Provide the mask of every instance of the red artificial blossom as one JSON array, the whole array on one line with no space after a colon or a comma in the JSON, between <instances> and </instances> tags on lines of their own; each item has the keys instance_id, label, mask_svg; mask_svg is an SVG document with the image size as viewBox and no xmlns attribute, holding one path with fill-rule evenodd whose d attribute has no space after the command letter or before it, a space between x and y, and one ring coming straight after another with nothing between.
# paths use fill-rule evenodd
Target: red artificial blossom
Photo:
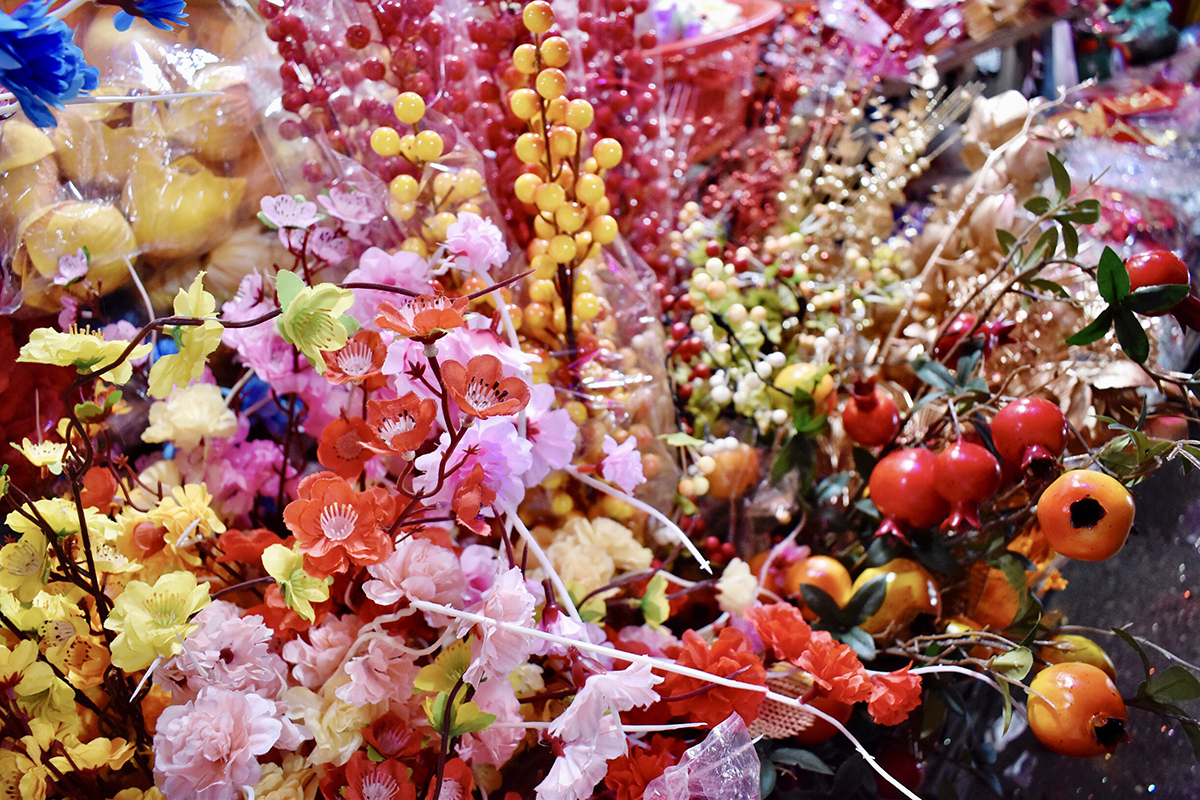
<instances>
[{"instance_id":1,"label":"red artificial blossom","mask_svg":"<svg viewBox=\"0 0 1200 800\"><path fill-rule=\"evenodd\" d=\"M378 331L360 330L340 349L336 351L323 353L326 366L324 377L333 385L361 384L364 389L372 391L383 387L386 383L386 376L382 375L381 370L387 354L387 349Z\"/></svg>"},{"instance_id":2,"label":"red artificial blossom","mask_svg":"<svg viewBox=\"0 0 1200 800\"><path fill-rule=\"evenodd\" d=\"M813 631L798 609L789 603L779 602L767 605L755 606L745 610L742 615L752 623L763 642L771 647L777 659L793 662L801 656L808 647Z\"/></svg>"},{"instance_id":3,"label":"red artificial blossom","mask_svg":"<svg viewBox=\"0 0 1200 800\"><path fill-rule=\"evenodd\" d=\"M671 673L656 689L666 699L673 714L714 727L727 719L732 712L738 713L747 724L757 718L764 697L764 693L718 685L697 678ZM721 630L716 640L710 646L694 629L683 633L683 647L677 659L679 665L704 671L723 678L732 678L743 683L765 685L766 671L745 634L735 628L727 627Z\"/></svg>"},{"instance_id":4,"label":"red artificial blossom","mask_svg":"<svg viewBox=\"0 0 1200 800\"><path fill-rule=\"evenodd\" d=\"M345 800L416 800L416 788L410 781L407 767L400 761L388 759L378 763L373 762L363 751L356 751L346 766L346 784L344 796Z\"/></svg>"},{"instance_id":5,"label":"red artificial blossom","mask_svg":"<svg viewBox=\"0 0 1200 800\"><path fill-rule=\"evenodd\" d=\"M451 298L443 294L418 296L398 307L387 301L380 303L376 323L381 327L396 332L402 336L424 341L438 338L447 331L463 326L469 298L465 297Z\"/></svg>"},{"instance_id":6,"label":"red artificial blossom","mask_svg":"<svg viewBox=\"0 0 1200 800\"><path fill-rule=\"evenodd\" d=\"M482 508L488 507L496 498L496 492L484 484L485 474L482 466L476 464L465 480L456 488L452 501L452 508L457 522L464 527L481 536L487 535L491 532L487 521L481 514Z\"/></svg>"},{"instance_id":7,"label":"red artificial blossom","mask_svg":"<svg viewBox=\"0 0 1200 800\"><path fill-rule=\"evenodd\" d=\"M808 673L824 695L847 704L868 700L872 690L870 677L852 648L834 640L828 631L814 631L812 635L808 647L802 655L793 662Z\"/></svg>"},{"instance_id":8,"label":"red artificial blossom","mask_svg":"<svg viewBox=\"0 0 1200 800\"><path fill-rule=\"evenodd\" d=\"M391 515L392 500L384 490L375 488L359 493L346 479L329 472L318 472L303 478L298 487L298 497L284 509L284 523L295 535L305 559L305 567L313 576L322 578L345 571L351 562L361 566L383 562L393 551L392 540L381 527L382 522Z\"/></svg>"},{"instance_id":9,"label":"red artificial blossom","mask_svg":"<svg viewBox=\"0 0 1200 800\"><path fill-rule=\"evenodd\" d=\"M473 356L465 366L457 361L449 360L440 366L446 391L464 413L477 418L512 415L525 408L530 398L529 386L518 377L504 377L502 362L492 354Z\"/></svg>"},{"instance_id":10,"label":"red artificial blossom","mask_svg":"<svg viewBox=\"0 0 1200 800\"><path fill-rule=\"evenodd\" d=\"M375 438L372 429L362 418L348 418L343 414L328 424L322 432L318 445L317 457L320 464L345 479L353 480L359 477L368 461L375 456L375 452L367 447L366 443Z\"/></svg>"},{"instance_id":11,"label":"red artificial blossom","mask_svg":"<svg viewBox=\"0 0 1200 800\"><path fill-rule=\"evenodd\" d=\"M373 400L368 403L367 422L376 440L364 445L380 453L402 454L415 451L428 437L437 413L437 403L432 399L420 398L412 391L390 400Z\"/></svg>"},{"instance_id":12,"label":"red artificial blossom","mask_svg":"<svg viewBox=\"0 0 1200 800\"><path fill-rule=\"evenodd\" d=\"M653 734L648 742L649 748L632 747L628 754L619 756L609 762L604 785L615 793L616 800L641 800L648 784L663 774L667 768L677 763L685 744L680 740Z\"/></svg>"},{"instance_id":13,"label":"red artificial blossom","mask_svg":"<svg viewBox=\"0 0 1200 800\"><path fill-rule=\"evenodd\" d=\"M874 720L879 724L889 726L900 724L906 720L911 712L921 704L921 677L909 672L911 663L901 669L888 673L870 675L871 691L868 703L868 710Z\"/></svg>"}]
</instances>

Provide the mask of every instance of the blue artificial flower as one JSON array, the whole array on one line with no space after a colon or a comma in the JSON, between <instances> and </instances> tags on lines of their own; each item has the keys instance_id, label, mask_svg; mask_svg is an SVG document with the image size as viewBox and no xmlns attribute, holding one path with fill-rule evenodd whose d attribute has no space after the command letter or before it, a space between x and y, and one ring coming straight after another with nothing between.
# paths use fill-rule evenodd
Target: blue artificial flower
<instances>
[{"instance_id":1,"label":"blue artificial flower","mask_svg":"<svg viewBox=\"0 0 1200 800\"><path fill-rule=\"evenodd\" d=\"M188 16L184 11L186 5L184 0L124 0L118 3L100 1L104 4L120 5L122 9L115 14L113 21L115 28L120 31L128 30L135 17L140 17L159 29L170 31L172 24L186 26L184 18Z\"/></svg>"},{"instance_id":2,"label":"blue artificial flower","mask_svg":"<svg viewBox=\"0 0 1200 800\"><path fill-rule=\"evenodd\" d=\"M86 65L82 51L72 42L73 32L64 22L48 14L49 0L31 0L18 8L11 15L0 11L0 84L16 97L27 117L39 127L53 127L57 124L48 106L61 108L66 101L73 99L82 91L97 88L98 74L96 68Z\"/></svg>"}]
</instances>

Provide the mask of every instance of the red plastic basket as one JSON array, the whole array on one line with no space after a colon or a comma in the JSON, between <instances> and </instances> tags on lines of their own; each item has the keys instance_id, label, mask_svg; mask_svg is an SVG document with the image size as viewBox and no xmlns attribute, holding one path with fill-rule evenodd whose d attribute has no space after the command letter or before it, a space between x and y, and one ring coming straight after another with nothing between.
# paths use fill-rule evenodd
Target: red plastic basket
<instances>
[{"instance_id":1,"label":"red plastic basket","mask_svg":"<svg viewBox=\"0 0 1200 800\"><path fill-rule=\"evenodd\" d=\"M755 66L762 43L783 11L782 4L773 0L729 0L743 9L742 21L733 27L704 36L669 43L648 51L644 55L662 60L668 115L675 141L685 143L688 162L695 163L714 155L734 141L744 125L744 118L752 97Z\"/></svg>"}]
</instances>

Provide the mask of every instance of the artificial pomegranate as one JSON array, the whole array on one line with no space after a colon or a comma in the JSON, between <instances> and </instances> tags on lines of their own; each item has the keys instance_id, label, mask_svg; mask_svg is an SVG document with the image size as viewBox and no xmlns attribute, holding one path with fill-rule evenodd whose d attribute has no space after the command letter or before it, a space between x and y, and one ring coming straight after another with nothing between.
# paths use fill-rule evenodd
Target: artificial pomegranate
<instances>
[{"instance_id":1,"label":"artificial pomegranate","mask_svg":"<svg viewBox=\"0 0 1200 800\"><path fill-rule=\"evenodd\" d=\"M1102 561L1116 554L1123 546L1131 530L1135 513L1135 505L1131 494L1119 481L1103 473L1087 470L1072 470L1060 476L1040 496L1037 507L1038 523L1051 546L1062 555L1076 560L1089 561Z\"/></svg>"},{"instance_id":2,"label":"artificial pomegranate","mask_svg":"<svg viewBox=\"0 0 1200 800\"><path fill-rule=\"evenodd\" d=\"M980 524L978 511L980 503L992 497L999 487L1001 478L1000 464L992 453L984 447L959 439L937 455L934 465L935 488L938 494L952 505L950 514L942 524L942 529L956 531L962 528L978 529Z\"/></svg>"},{"instance_id":3,"label":"artificial pomegranate","mask_svg":"<svg viewBox=\"0 0 1200 800\"><path fill-rule=\"evenodd\" d=\"M888 393L876 385L874 377L854 382L852 394L842 414L843 427L848 435L858 443L866 447L876 447L884 445L891 441L900 430L900 415L896 403Z\"/></svg>"},{"instance_id":4,"label":"artificial pomegranate","mask_svg":"<svg viewBox=\"0 0 1200 800\"><path fill-rule=\"evenodd\" d=\"M1067 424L1065 416L1058 406L1051 402L1040 398L1032 397L1017 399L1007 404L994 418L991 429L994 445L1005 462L1019 463L1025 472L1047 477L1056 469L1058 457L1065 449L1067 434Z\"/></svg>"},{"instance_id":5,"label":"artificial pomegranate","mask_svg":"<svg viewBox=\"0 0 1200 800\"><path fill-rule=\"evenodd\" d=\"M1127 714L1126 706L1112 680L1104 671L1090 664L1069 662L1054 665L1042 671L1031 681L1027 709L1029 726L1041 743L1051 750L1064 755L1086 757L1112 753L1119 743L1128 739L1125 729Z\"/></svg>"},{"instance_id":6,"label":"artificial pomegranate","mask_svg":"<svg viewBox=\"0 0 1200 800\"><path fill-rule=\"evenodd\" d=\"M914 447L894 451L876 463L869 480L870 497L884 518L875 536L890 534L906 539L906 529L929 527L944 520L950 507L937 491L934 466L937 456L925 447Z\"/></svg>"}]
</instances>

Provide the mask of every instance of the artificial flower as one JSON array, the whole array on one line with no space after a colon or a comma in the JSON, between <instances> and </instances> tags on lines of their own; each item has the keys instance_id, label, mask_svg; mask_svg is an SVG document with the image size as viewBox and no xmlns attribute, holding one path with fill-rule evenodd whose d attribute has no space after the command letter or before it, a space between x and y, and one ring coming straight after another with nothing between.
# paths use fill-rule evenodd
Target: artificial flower
<instances>
[{"instance_id":1,"label":"artificial flower","mask_svg":"<svg viewBox=\"0 0 1200 800\"><path fill-rule=\"evenodd\" d=\"M98 88L98 70L86 64L82 51L73 41L74 33L65 23L51 14L49 0L32 0L19 6L10 14L0 11L0 84L15 96L26 116L38 127L56 127L56 121L48 106L63 108L64 103L77 97L81 92Z\"/></svg>"},{"instance_id":2,"label":"artificial flower","mask_svg":"<svg viewBox=\"0 0 1200 800\"><path fill-rule=\"evenodd\" d=\"M246 691L271 699L278 697L286 687L288 667L282 658L270 649L275 632L265 625L262 617L255 615L242 616L242 608L222 600L215 600L192 619L198 627L185 640L187 651L168 660L155 672L154 681L171 692L176 702L195 699L206 686L215 686L236 691Z\"/></svg>"},{"instance_id":3,"label":"artificial flower","mask_svg":"<svg viewBox=\"0 0 1200 800\"><path fill-rule=\"evenodd\" d=\"M317 197L318 202L329 216L347 223L359 225L367 225L382 215L383 211L382 205L372 193L345 189L341 187L331 187L328 192Z\"/></svg>"},{"instance_id":4,"label":"artificial flower","mask_svg":"<svg viewBox=\"0 0 1200 800\"><path fill-rule=\"evenodd\" d=\"M349 255L350 249L348 241L331 228L325 227L317 227L306 230L291 228L279 230L279 237L282 244L291 252L295 254L303 253L332 265L342 263Z\"/></svg>"},{"instance_id":5,"label":"artificial flower","mask_svg":"<svg viewBox=\"0 0 1200 800\"><path fill-rule=\"evenodd\" d=\"M458 623L458 636L464 636L474 628L477 638L472 648L472 663L463 677L470 685L477 686L484 679L504 680L520 664L528 658L531 645L530 638L520 633L501 629L493 625L483 623L477 624L464 620ZM536 601L527 589L520 567L513 567L500 575L488 593L480 602L467 609L492 620L531 628Z\"/></svg>"},{"instance_id":6,"label":"artificial flower","mask_svg":"<svg viewBox=\"0 0 1200 800\"><path fill-rule=\"evenodd\" d=\"M453 758L446 762L443 774L442 787L438 794L439 797L449 798L469 798L473 796L474 786L474 773L461 759ZM436 775L430 779L428 791L425 797L432 797L436 786Z\"/></svg>"},{"instance_id":7,"label":"artificial flower","mask_svg":"<svg viewBox=\"0 0 1200 800\"><path fill-rule=\"evenodd\" d=\"M323 283L313 287L304 284L303 279L285 270L278 273L276 283L282 313L276 320L277 328L284 339L299 349L318 373L323 373L326 367L322 351L337 351L345 345L351 332L346 325L355 324L343 315L353 305L353 293L329 283Z\"/></svg>"},{"instance_id":8,"label":"artificial flower","mask_svg":"<svg viewBox=\"0 0 1200 800\"><path fill-rule=\"evenodd\" d=\"M448 360L441 365L442 375L446 391L464 413L477 418L484 418L516 414L528 404L530 393L528 384L518 377L504 377L500 359L490 355L480 355L470 359L466 366L456 361Z\"/></svg>"},{"instance_id":9,"label":"artificial flower","mask_svg":"<svg viewBox=\"0 0 1200 800\"><path fill-rule=\"evenodd\" d=\"M578 427L565 408L553 408L556 390L548 384L537 384L530 387L530 400L526 409L526 436L531 444L531 466L523 476L526 487L532 487L541 483L551 471L561 469L570 463L575 453Z\"/></svg>"},{"instance_id":10,"label":"artificial flower","mask_svg":"<svg viewBox=\"0 0 1200 800\"><path fill-rule=\"evenodd\" d=\"M810 674L814 682L825 695L844 703L851 704L868 699L872 692L871 679L852 648L833 639L828 631L813 631L805 652L793 662Z\"/></svg>"},{"instance_id":11,"label":"artificial flower","mask_svg":"<svg viewBox=\"0 0 1200 800\"><path fill-rule=\"evenodd\" d=\"M154 766L156 783L167 798L186 797L198 800L234 800L241 796L244 787L257 785L261 774L258 758L269 752L279 740L284 726L278 717L275 703L252 693L233 691L213 686L203 689L194 701L168 707L159 717L154 742Z\"/></svg>"},{"instance_id":12,"label":"artificial flower","mask_svg":"<svg viewBox=\"0 0 1200 800\"><path fill-rule=\"evenodd\" d=\"M241 562L253 563L259 561L264 551L272 545L279 543L279 536L267 528L256 528L248 530L229 530L219 536L216 543L222 554L215 559L220 563Z\"/></svg>"},{"instance_id":13,"label":"artificial flower","mask_svg":"<svg viewBox=\"0 0 1200 800\"><path fill-rule=\"evenodd\" d=\"M868 701L868 710L874 720L879 724L888 726L897 725L905 721L911 712L919 706L921 701L921 677L909 672L911 663L901 669L886 673L874 673L870 675L871 691Z\"/></svg>"},{"instance_id":14,"label":"artificial flower","mask_svg":"<svg viewBox=\"0 0 1200 800\"><path fill-rule=\"evenodd\" d=\"M378 331L360 330L338 351L324 354L327 367L324 376L329 382L338 385L351 383L360 384L367 390L375 390L382 387L386 381L380 371L384 362L387 350Z\"/></svg>"},{"instance_id":15,"label":"artificial flower","mask_svg":"<svg viewBox=\"0 0 1200 800\"><path fill-rule=\"evenodd\" d=\"M416 800L416 788L411 782L408 769L402 762L390 759L376 763L363 752L355 752L346 765L346 784L344 796L346 800Z\"/></svg>"},{"instance_id":16,"label":"artificial flower","mask_svg":"<svg viewBox=\"0 0 1200 800\"><path fill-rule=\"evenodd\" d=\"M760 692L717 685L695 678L672 673L668 675L658 691L665 697L684 696L676 700L668 700L671 713L714 727L735 712L745 720L753 721L757 716L765 695ZM684 632L682 639L682 649L676 660L678 664L722 677L735 675L738 682L761 686L765 684L766 672L760 659L755 655L745 634L733 628L728 627L722 629L711 645L692 629ZM703 693L692 694L703 688Z\"/></svg>"},{"instance_id":17,"label":"artificial flower","mask_svg":"<svg viewBox=\"0 0 1200 800\"><path fill-rule=\"evenodd\" d=\"M182 640L198 627L191 617L210 603L208 583L197 583L195 575L189 572L180 571L161 576L153 586L141 581L131 581L117 597L103 627L118 634L111 644L112 663L129 673L149 666L156 658L168 658L182 652Z\"/></svg>"},{"instance_id":18,"label":"artificial flower","mask_svg":"<svg viewBox=\"0 0 1200 800\"><path fill-rule=\"evenodd\" d=\"M751 571L748 564L739 558L734 558L726 566L717 584L717 596L718 604L722 611L733 614L739 614L755 602L758 594L758 579Z\"/></svg>"},{"instance_id":19,"label":"artificial flower","mask_svg":"<svg viewBox=\"0 0 1200 800\"><path fill-rule=\"evenodd\" d=\"M496 498L495 491L483 483L485 475L481 465L475 464L465 480L456 488L452 501L452 509L459 525L481 536L490 535L491 529L486 519L481 513L481 509L488 507Z\"/></svg>"},{"instance_id":20,"label":"artificial flower","mask_svg":"<svg viewBox=\"0 0 1200 800\"><path fill-rule=\"evenodd\" d=\"M361 418L349 418L342 416L328 424L322 432L318 445L317 457L320 464L346 480L355 480L361 475L366 464L375 456L375 452L365 444L374 438L374 434L370 426Z\"/></svg>"},{"instance_id":21,"label":"artificial flower","mask_svg":"<svg viewBox=\"0 0 1200 800\"><path fill-rule=\"evenodd\" d=\"M309 572L318 577L326 577L346 570L350 563L362 566L383 562L393 551L392 540L380 527L386 515L385 502L390 506L391 500L382 490L375 489L359 493L343 478L332 473L325 472L311 474L302 480L297 489L298 497L284 509L284 523L295 536Z\"/></svg>"},{"instance_id":22,"label":"artificial flower","mask_svg":"<svg viewBox=\"0 0 1200 800\"><path fill-rule=\"evenodd\" d=\"M453 450L448 452L451 442L451 436L445 432L439 437L437 449L419 456L413 462L420 473L413 478L414 489L428 493L423 499L428 503L449 503L461 482L467 479L476 465L482 466L484 474L483 484L496 493L496 506L512 513L525 497L525 487L520 475L531 465L530 442L520 435L512 421L506 418L493 417L477 423L466 429ZM443 481L439 481L439 472L445 458L450 466L458 466Z\"/></svg>"},{"instance_id":23,"label":"artificial flower","mask_svg":"<svg viewBox=\"0 0 1200 800\"><path fill-rule=\"evenodd\" d=\"M61 333L50 328L37 328L31 334L28 342L21 349L16 362L48 364L60 366L73 366L82 374L90 372L94 367L115 363L129 347L130 342L121 339L105 340L103 333L86 330ZM151 352L151 344L145 343L133 347L128 358L116 366L106 370L99 375L101 379L119 385L127 383L132 377L132 359L143 358Z\"/></svg>"},{"instance_id":24,"label":"artificial flower","mask_svg":"<svg viewBox=\"0 0 1200 800\"><path fill-rule=\"evenodd\" d=\"M417 254L402 250L391 253L377 247L370 247L360 256L358 266L346 276L345 283L373 284L401 289L414 295L430 292L431 269L427 261ZM355 302L351 312L355 318L373 325L381 303L395 298L396 293L372 289L354 288Z\"/></svg>"},{"instance_id":25,"label":"artificial flower","mask_svg":"<svg viewBox=\"0 0 1200 800\"><path fill-rule=\"evenodd\" d=\"M207 358L221 344L223 327L215 318L216 302L214 297L202 288L205 271L200 271L187 290L181 288L174 299L174 311L176 316L205 320L200 325L180 325L173 329L178 351L161 357L152 366L149 377L149 394L160 399L166 398L173 386L185 387L203 374Z\"/></svg>"},{"instance_id":26,"label":"artificial flower","mask_svg":"<svg viewBox=\"0 0 1200 800\"><path fill-rule=\"evenodd\" d=\"M605 435L602 446L605 457L600 465L601 476L607 481L617 486L626 493L632 493L635 488L645 481L641 457L637 450L636 437L628 436L619 446L610 435Z\"/></svg>"},{"instance_id":27,"label":"artificial flower","mask_svg":"<svg viewBox=\"0 0 1200 800\"><path fill-rule=\"evenodd\" d=\"M460 265L459 259L465 263L465 271L485 275L492 269L499 268L507 261L509 253L502 234L498 227L478 214L466 210L456 214L456 220L447 227L444 242L447 250L456 256L455 267Z\"/></svg>"},{"instance_id":28,"label":"artificial flower","mask_svg":"<svg viewBox=\"0 0 1200 800\"><path fill-rule=\"evenodd\" d=\"M306 759L298 753L289 753L283 756L282 764L268 763L261 765L261 776L257 785L253 787L255 800L316 800L319 787L319 777L315 768L307 764Z\"/></svg>"},{"instance_id":29,"label":"artificial flower","mask_svg":"<svg viewBox=\"0 0 1200 800\"><path fill-rule=\"evenodd\" d=\"M227 528L211 508L212 498L204 483L175 486L147 515L150 521L167 529L169 541L177 547L185 547L187 539L200 539L222 534Z\"/></svg>"},{"instance_id":30,"label":"artificial flower","mask_svg":"<svg viewBox=\"0 0 1200 800\"><path fill-rule=\"evenodd\" d=\"M104 737L98 737L86 743L82 742L74 734L68 733L62 737L62 745L66 756L55 756L50 759L50 764L62 774L75 769L82 770L119 769L131 760L134 754L134 748L132 744L123 739L111 739Z\"/></svg>"},{"instance_id":31,"label":"artificial flower","mask_svg":"<svg viewBox=\"0 0 1200 800\"><path fill-rule=\"evenodd\" d=\"M549 729L551 734L569 741L578 741L600 728L604 714L610 714L619 722L621 712L650 705L660 698L654 687L664 681L653 673L649 664L637 664L622 670L608 670L590 675L566 711L556 719Z\"/></svg>"},{"instance_id":32,"label":"artificial flower","mask_svg":"<svg viewBox=\"0 0 1200 800\"><path fill-rule=\"evenodd\" d=\"M350 680L336 689L336 696L345 702L360 706L386 702L390 700L405 701L411 697L418 670L413 657L403 645L391 638L372 638L368 642L364 652L357 654L345 664L344 669Z\"/></svg>"},{"instance_id":33,"label":"artificial flower","mask_svg":"<svg viewBox=\"0 0 1200 800\"><path fill-rule=\"evenodd\" d=\"M317 204L307 200L302 196L280 195L276 196L266 196L261 199L259 219L270 228L308 228L320 221L322 217L318 211Z\"/></svg>"},{"instance_id":34,"label":"artificial flower","mask_svg":"<svg viewBox=\"0 0 1200 800\"><path fill-rule=\"evenodd\" d=\"M171 442L183 450L197 447L204 438L226 438L234 435L238 429L237 415L227 406L219 386L206 383L195 383L172 390L165 400L158 400L152 404L148 413L150 425L142 434L142 440L149 443Z\"/></svg>"},{"instance_id":35,"label":"artificial flower","mask_svg":"<svg viewBox=\"0 0 1200 800\"><path fill-rule=\"evenodd\" d=\"M463 325L468 302L466 297L451 298L441 294L430 295L426 294L409 300L398 307L386 301L379 304L376 324L383 328L394 331L404 337L422 340L432 340L451 330Z\"/></svg>"},{"instance_id":36,"label":"artificial flower","mask_svg":"<svg viewBox=\"0 0 1200 800\"><path fill-rule=\"evenodd\" d=\"M372 400L368 403L367 422L380 443L367 445L378 452L401 454L410 453L418 449L428 436L437 412L437 403L430 399L421 399L414 393L410 392L390 400Z\"/></svg>"},{"instance_id":37,"label":"artificial flower","mask_svg":"<svg viewBox=\"0 0 1200 800\"><path fill-rule=\"evenodd\" d=\"M184 0L125 0L119 4L121 9L113 16L113 26L120 31L128 30L135 18L141 18L154 27L167 31L173 30L172 25L186 26L184 19L188 16L184 11L186 5Z\"/></svg>"},{"instance_id":38,"label":"artificial flower","mask_svg":"<svg viewBox=\"0 0 1200 800\"><path fill-rule=\"evenodd\" d=\"M442 604L452 604L462 600L466 586L466 577L453 551L422 538L409 537L397 543L391 556L386 561L366 567L373 579L364 583L363 590L369 599L382 606L390 606L405 600L418 600Z\"/></svg>"},{"instance_id":39,"label":"artificial flower","mask_svg":"<svg viewBox=\"0 0 1200 800\"><path fill-rule=\"evenodd\" d=\"M744 617L754 625L755 630L764 643L772 648L776 658L787 661L794 661L802 655L807 647L812 634L812 629L797 608L789 603L779 602L767 605L758 605L747 608L742 612Z\"/></svg>"},{"instance_id":40,"label":"artificial flower","mask_svg":"<svg viewBox=\"0 0 1200 800\"><path fill-rule=\"evenodd\" d=\"M680 741L655 734L650 737L647 748L632 747L627 754L619 756L609 762L604 781L606 787L615 793L616 800L641 800L647 785L678 761L679 754L675 752Z\"/></svg>"},{"instance_id":41,"label":"artificial flower","mask_svg":"<svg viewBox=\"0 0 1200 800\"><path fill-rule=\"evenodd\" d=\"M288 608L293 609L305 619L311 622L316 618L312 603L326 601L329 597L329 582L309 574L305 568L304 558L298 545L291 549L281 544L275 544L266 548L261 557L264 568L280 588Z\"/></svg>"},{"instance_id":42,"label":"artificial flower","mask_svg":"<svg viewBox=\"0 0 1200 800\"><path fill-rule=\"evenodd\" d=\"M305 687L293 687L284 694L288 717L302 724L312 735L315 748L308 754L308 762L314 765L339 766L346 763L362 745L364 727L381 712L377 707L348 704L336 696L336 690L349 679L343 674L326 684L319 693Z\"/></svg>"},{"instance_id":43,"label":"artificial flower","mask_svg":"<svg viewBox=\"0 0 1200 800\"><path fill-rule=\"evenodd\" d=\"M20 445L10 443L12 447L22 454L34 466L47 469L52 475L62 475L63 461L67 447L66 443L47 441L33 443L26 437Z\"/></svg>"},{"instance_id":44,"label":"artificial flower","mask_svg":"<svg viewBox=\"0 0 1200 800\"><path fill-rule=\"evenodd\" d=\"M365 740L379 752L385 759L415 755L421 750L424 734L410 726L404 717L392 712L373 721L363 732Z\"/></svg>"},{"instance_id":45,"label":"artificial flower","mask_svg":"<svg viewBox=\"0 0 1200 800\"><path fill-rule=\"evenodd\" d=\"M49 543L43 532L39 528L25 532L18 541L9 543L0 548L0 589L11 592L21 603L29 603L40 593L49 576L51 565L48 555Z\"/></svg>"},{"instance_id":46,"label":"artificial flower","mask_svg":"<svg viewBox=\"0 0 1200 800\"><path fill-rule=\"evenodd\" d=\"M509 723L511 727L493 724L484 730L466 734L457 742L457 753L470 765L489 764L499 769L512 757L525 735L524 729L517 724L523 721L520 711L521 704L510 680L487 680L481 683L471 698L483 713L494 715L498 723Z\"/></svg>"},{"instance_id":47,"label":"artificial flower","mask_svg":"<svg viewBox=\"0 0 1200 800\"><path fill-rule=\"evenodd\" d=\"M84 248L80 247L75 254L65 254L59 257L57 271L51 282L55 285L64 286L86 277L88 270L88 256Z\"/></svg>"},{"instance_id":48,"label":"artificial flower","mask_svg":"<svg viewBox=\"0 0 1200 800\"><path fill-rule=\"evenodd\" d=\"M607 761L629 752L626 740L617 723L611 715L606 715L589 737L579 741L566 743L545 779L536 788L537 800L581 800L591 795L594 788L604 777L607 771Z\"/></svg>"},{"instance_id":49,"label":"artificial flower","mask_svg":"<svg viewBox=\"0 0 1200 800\"><path fill-rule=\"evenodd\" d=\"M24 505L5 516L5 523L14 533L23 534L35 531L42 531L43 523L60 538L70 537L80 533L79 509L72 500L58 497L36 500L30 505ZM115 522L91 509L84 508L84 520L88 526L90 537L108 540L115 539L120 530Z\"/></svg>"}]
</instances>

